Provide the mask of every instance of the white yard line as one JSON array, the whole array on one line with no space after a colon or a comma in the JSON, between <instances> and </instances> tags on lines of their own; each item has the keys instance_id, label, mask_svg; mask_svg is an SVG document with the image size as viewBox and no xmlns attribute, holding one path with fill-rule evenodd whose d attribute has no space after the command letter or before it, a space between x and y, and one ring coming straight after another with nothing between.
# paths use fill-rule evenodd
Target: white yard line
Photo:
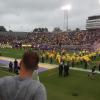
<instances>
[{"instance_id":1,"label":"white yard line","mask_svg":"<svg viewBox=\"0 0 100 100\"><path fill-rule=\"evenodd\" d=\"M52 64L40 63L39 66L44 68L53 69L58 67L58 65L54 64ZM87 72L91 72L91 70L87 69L77 68L73 67L75 68L69 68L72 70L80 71ZM16 60L14 58L4 57L0 57L0 60L12 61ZM100 72L98 71L96 71L94 72L100 74ZM17 60L20 61L20 59Z\"/></svg>"}]
</instances>

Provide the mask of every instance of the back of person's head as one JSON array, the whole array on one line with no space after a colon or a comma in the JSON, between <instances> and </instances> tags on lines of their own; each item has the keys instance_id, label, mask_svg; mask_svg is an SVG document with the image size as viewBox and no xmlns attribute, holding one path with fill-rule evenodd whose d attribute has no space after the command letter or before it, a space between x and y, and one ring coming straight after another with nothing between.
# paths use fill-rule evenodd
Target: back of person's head
<instances>
[{"instance_id":1,"label":"back of person's head","mask_svg":"<svg viewBox=\"0 0 100 100\"><path fill-rule=\"evenodd\" d=\"M33 71L37 69L38 69L39 57L37 53L31 50L30 50L28 51L27 51L23 54L22 59L22 61L24 65L25 69Z\"/></svg>"}]
</instances>

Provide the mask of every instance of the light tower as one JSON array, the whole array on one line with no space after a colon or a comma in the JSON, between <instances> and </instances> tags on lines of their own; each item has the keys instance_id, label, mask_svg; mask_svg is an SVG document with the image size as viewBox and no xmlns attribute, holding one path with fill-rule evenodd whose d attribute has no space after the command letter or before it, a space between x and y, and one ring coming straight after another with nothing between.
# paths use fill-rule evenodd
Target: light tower
<instances>
[{"instance_id":1,"label":"light tower","mask_svg":"<svg viewBox=\"0 0 100 100\"><path fill-rule=\"evenodd\" d=\"M100 4L100 0L99 0L99 4Z\"/></svg>"},{"instance_id":2,"label":"light tower","mask_svg":"<svg viewBox=\"0 0 100 100\"><path fill-rule=\"evenodd\" d=\"M67 5L66 5L62 7L61 8L62 11L64 11L64 23L65 21L66 20L67 20L66 25L66 29L68 32L69 26L69 12L72 8L73 7L69 4ZM65 26L65 25L64 24L64 26Z\"/></svg>"}]
</instances>

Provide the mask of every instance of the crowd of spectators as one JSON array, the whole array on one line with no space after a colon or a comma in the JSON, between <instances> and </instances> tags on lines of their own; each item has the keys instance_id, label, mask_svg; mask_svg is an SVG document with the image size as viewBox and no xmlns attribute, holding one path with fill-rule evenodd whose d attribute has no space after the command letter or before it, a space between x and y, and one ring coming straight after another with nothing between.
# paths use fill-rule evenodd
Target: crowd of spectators
<instances>
[{"instance_id":1,"label":"crowd of spectators","mask_svg":"<svg viewBox=\"0 0 100 100\"><path fill-rule=\"evenodd\" d=\"M65 32L52 33L48 32L39 33L31 32L33 33L28 33L26 37L25 37L21 40L22 44L31 44L33 46L37 47L46 46L50 47L51 46L60 46L73 45L71 46L76 45L90 45L92 46L95 42L100 40L100 32L98 31L88 31L84 30L86 31L81 31ZM0 43L3 43L1 42L5 43L9 42L11 43L16 40L16 38L9 35L6 36L0 35ZM18 38L17 39L18 41Z\"/></svg>"},{"instance_id":2,"label":"crowd of spectators","mask_svg":"<svg viewBox=\"0 0 100 100\"><path fill-rule=\"evenodd\" d=\"M2 35L4 34L0 35L0 43L2 44L11 43L14 39L15 41L15 37L10 35Z\"/></svg>"},{"instance_id":3,"label":"crowd of spectators","mask_svg":"<svg viewBox=\"0 0 100 100\"><path fill-rule=\"evenodd\" d=\"M49 46L55 45L56 46L62 46L62 45L64 46L69 45L73 46L74 45L83 45L90 46L88 45L92 46L96 41L99 41L100 37L100 32L96 31L79 31L77 32L72 32L66 33L68 32L54 33L32 33L27 35L27 40L31 43L36 46L44 45Z\"/></svg>"}]
</instances>

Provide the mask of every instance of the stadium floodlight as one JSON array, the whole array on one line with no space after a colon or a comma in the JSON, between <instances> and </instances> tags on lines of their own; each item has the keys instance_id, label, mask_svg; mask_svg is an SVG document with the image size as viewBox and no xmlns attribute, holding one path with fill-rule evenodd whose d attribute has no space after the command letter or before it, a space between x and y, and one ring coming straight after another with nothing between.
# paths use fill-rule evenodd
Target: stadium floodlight
<instances>
[{"instance_id":1,"label":"stadium floodlight","mask_svg":"<svg viewBox=\"0 0 100 100\"><path fill-rule=\"evenodd\" d=\"M99 4L100 4L100 0L99 0Z\"/></svg>"},{"instance_id":2,"label":"stadium floodlight","mask_svg":"<svg viewBox=\"0 0 100 100\"><path fill-rule=\"evenodd\" d=\"M64 10L70 11L72 7L70 4L64 6L60 9L64 11L66 11Z\"/></svg>"},{"instance_id":3,"label":"stadium floodlight","mask_svg":"<svg viewBox=\"0 0 100 100\"><path fill-rule=\"evenodd\" d=\"M65 22L65 17L67 20L67 32L69 27L68 24L68 18L69 12L72 8L73 7L69 4L67 5L66 5L62 7L61 8L62 11L64 11L64 24ZM66 13L66 18L65 16Z\"/></svg>"}]
</instances>

